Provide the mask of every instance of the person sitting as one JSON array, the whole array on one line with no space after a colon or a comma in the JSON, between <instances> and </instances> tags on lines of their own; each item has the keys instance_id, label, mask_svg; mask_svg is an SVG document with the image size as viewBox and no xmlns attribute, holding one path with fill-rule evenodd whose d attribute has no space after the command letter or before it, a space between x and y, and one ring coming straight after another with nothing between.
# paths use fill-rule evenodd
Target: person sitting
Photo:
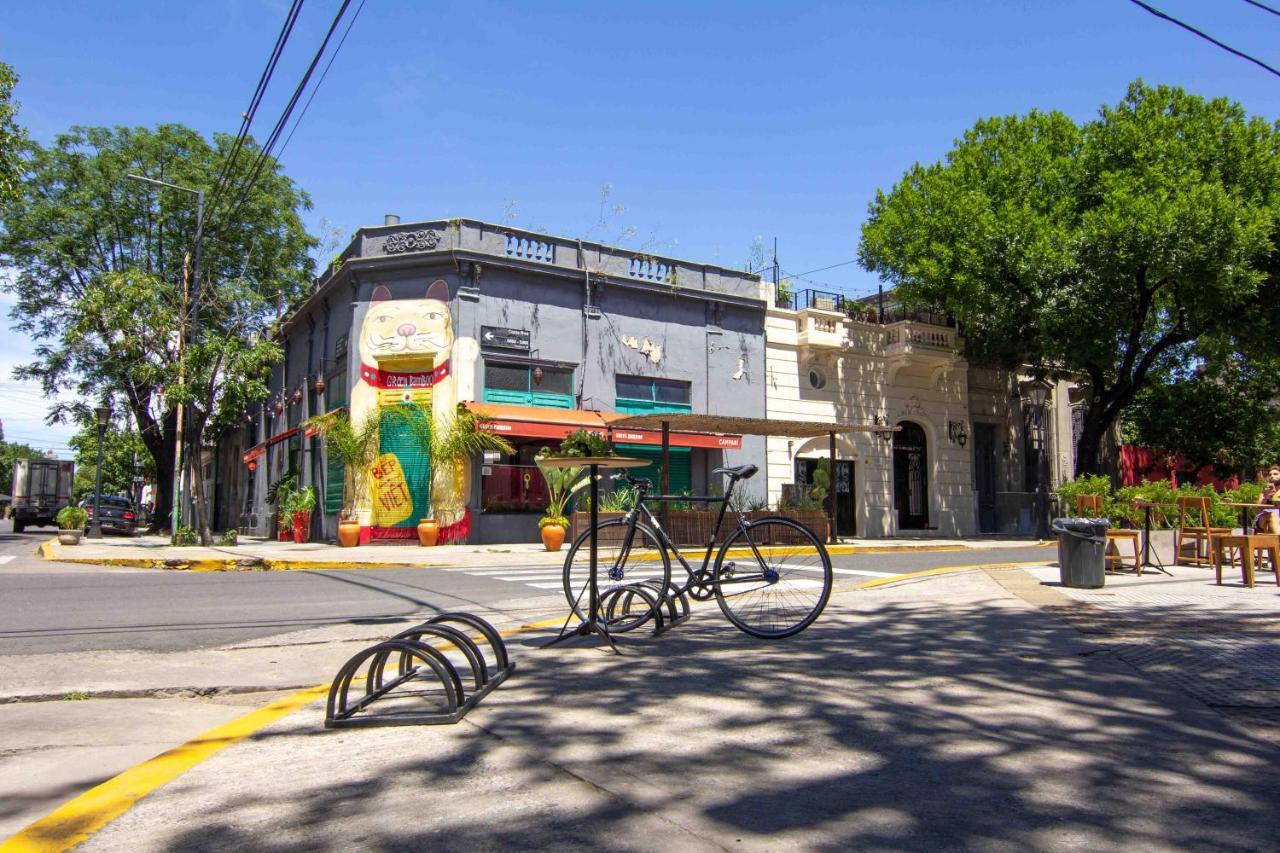
<instances>
[{"instance_id":1,"label":"person sitting","mask_svg":"<svg viewBox=\"0 0 1280 853\"><path fill-rule=\"evenodd\" d=\"M1260 534L1280 534L1280 465L1272 465L1268 470L1268 481L1264 487L1258 503L1271 505L1259 512L1254 521L1254 532Z\"/></svg>"}]
</instances>

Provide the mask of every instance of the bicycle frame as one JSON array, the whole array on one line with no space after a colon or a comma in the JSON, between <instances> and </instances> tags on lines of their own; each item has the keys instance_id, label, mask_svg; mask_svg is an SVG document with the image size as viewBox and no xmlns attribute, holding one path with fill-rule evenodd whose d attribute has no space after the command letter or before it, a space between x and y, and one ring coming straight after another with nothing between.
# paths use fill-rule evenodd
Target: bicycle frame
<instances>
[{"instance_id":1,"label":"bicycle frame","mask_svg":"<svg viewBox=\"0 0 1280 853\"><path fill-rule=\"evenodd\" d=\"M708 598L711 594L709 569L725 516L731 508L731 497L738 480L731 478L724 496L648 495L649 481L632 478L624 474L625 481L638 490L636 505L623 516L627 526L618 560L608 569L611 578L629 553L638 522L643 518L657 536L659 546L674 555L688 575L689 581L682 587L675 586L673 595L682 595L696 587ZM688 502L686 501L721 505L699 570L695 570L664 529L657 517L645 504L649 502L660 503ZM743 521L742 514L733 508L734 519L758 562L764 578L769 579L770 570L749 532L749 525Z\"/></svg>"}]
</instances>

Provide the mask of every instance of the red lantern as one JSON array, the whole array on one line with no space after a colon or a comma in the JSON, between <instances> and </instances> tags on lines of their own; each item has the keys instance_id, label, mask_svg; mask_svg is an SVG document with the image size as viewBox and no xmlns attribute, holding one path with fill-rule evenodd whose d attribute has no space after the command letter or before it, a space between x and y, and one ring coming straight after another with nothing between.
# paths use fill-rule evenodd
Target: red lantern
<instances>
[{"instance_id":1,"label":"red lantern","mask_svg":"<svg viewBox=\"0 0 1280 853\"><path fill-rule=\"evenodd\" d=\"M248 468L251 472L256 470L257 465L256 461L252 460L248 462Z\"/></svg>"},{"instance_id":2,"label":"red lantern","mask_svg":"<svg viewBox=\"0 0 1280 853\"><path fill-rule=\"evenodd\" d=\"M536 386L540 385L544 377L544 373L541 367L535 367L532 373L533 384Z\"/></svg>"},{"instance_id":3,"label":"red lantern","mask_svg":"<svg viewBox=\"0 0 1280 853\"><path fill-rule=\"evenodd\" d=\"M323 376L316 375L313 385L313 389L317 394L321 394L325 391L326 383Z\"/></svg>"},{"instance_id":4,"label":"red lantern","mask_svg":"<svg viewBox=\"0 0 1280 853\"><path fill-rule=\"evenodd\" d=\"M301 388L297 388L292 397L292 401L295 406L301 403L303 398L303 393Z\"/></svg>"},{"instance_id":5,"label":"red lantern","mask_svg":"<svg viewBox=\"0 0 1280 853\"><path fill-rule=\"evenodd\" d=\"M284 405L281 401L277 400L273 406L273 410L276 416L282 415L284 409Z\"/></svg>"}]
</instances>

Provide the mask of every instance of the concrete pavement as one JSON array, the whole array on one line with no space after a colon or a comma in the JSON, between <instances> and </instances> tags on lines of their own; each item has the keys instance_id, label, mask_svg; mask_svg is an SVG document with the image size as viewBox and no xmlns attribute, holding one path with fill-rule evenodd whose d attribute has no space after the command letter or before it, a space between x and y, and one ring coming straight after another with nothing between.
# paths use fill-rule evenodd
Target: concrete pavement
<instances>
[{"instance_id":1,"label":"concrete pavement","mask_svg":"<svg viewBox=\"0 0 1280 853\"><path fill-rule=\"evenodd\" d=\"M1253 657L1205 644L1210 666L1169 678L1128 649L1134 636L1158 649L1176 641L1191 612L1211 613L1222 630L1234 622L1254 640L1276 646L1280 597L1273 586L1215 588L1206 569L1173 569L1174 577L1110 578L1102 591L1062 590L1051 585L1055 568L971 570L835 595L824 617L803 635L777 644L755 642L726 624L713 606L700 608L692 622L656 640L628 640L619 659L585 643L538 650L542 635L511 640L518 671L459 726L324 732L316 704L260 729L153 792L89 840L84 849L488 849L498 847L631 850L684 845L693 849L1014 848L1267 849L1280 834L1279 781L1270 771L1280 760L1259 692L1257 714L1240 718L1215 705L1203 686L1215 671L1263 690L1270 675L1251 671ZM387 637L396 625L371 630L323 628L191 659L187 676L211 668L247 690L333 672L363 632ZM126 676L89 652L83 663L107 679ZM97 702L40 703L53 711ZM155 667L157 683L183 674ZM271 660L296 662L296 668L270 669Z\"/></svg>"}]
</instances>

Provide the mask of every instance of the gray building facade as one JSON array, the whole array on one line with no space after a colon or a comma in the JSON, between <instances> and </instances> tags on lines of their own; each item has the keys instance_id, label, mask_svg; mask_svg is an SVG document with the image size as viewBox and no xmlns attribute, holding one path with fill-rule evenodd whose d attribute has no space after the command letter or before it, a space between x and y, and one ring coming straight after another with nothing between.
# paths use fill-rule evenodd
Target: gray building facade
<instances>
[{"instance_id":1,"label":"gray building facade","mask_svg":"<svg viewBox=\"0 0 1280 853\"><path fill-rule=\"evenodd\" d=\"M516 453L473 460L466 471L467 540L477 543L535 541L546 492L532 457L578 425L608 420L615 413L689 412L765 417L765 321L768 304L757 275L465 219L402 223L390 216L383 226L363 228L282 323L283 362L275 369L270 398L246 419L245 427L222 437L214 474L219 525L265 536L274 526L267 490L290 473L319 492L311 539L333 539L342 498L342 469L325 455L323 441L304 426L307 417L347 407L354 417L411 398L441 410L472 407L516 446ZM672 441L671 488L700 494L721 484L709 472L718 465L765 464L765 439L751 436L717 441L687 435ZM393 477L412 496L412 505L382 515L376 500L370 538L398 538L428 510L417 459L393 446L396 437L383 435L384 451L401 454ZM655 458L653 436L632 434L633 443L619 442L624 452ZM764 477L745 485L763 499Z\"/></svg>"}]
</instances>

